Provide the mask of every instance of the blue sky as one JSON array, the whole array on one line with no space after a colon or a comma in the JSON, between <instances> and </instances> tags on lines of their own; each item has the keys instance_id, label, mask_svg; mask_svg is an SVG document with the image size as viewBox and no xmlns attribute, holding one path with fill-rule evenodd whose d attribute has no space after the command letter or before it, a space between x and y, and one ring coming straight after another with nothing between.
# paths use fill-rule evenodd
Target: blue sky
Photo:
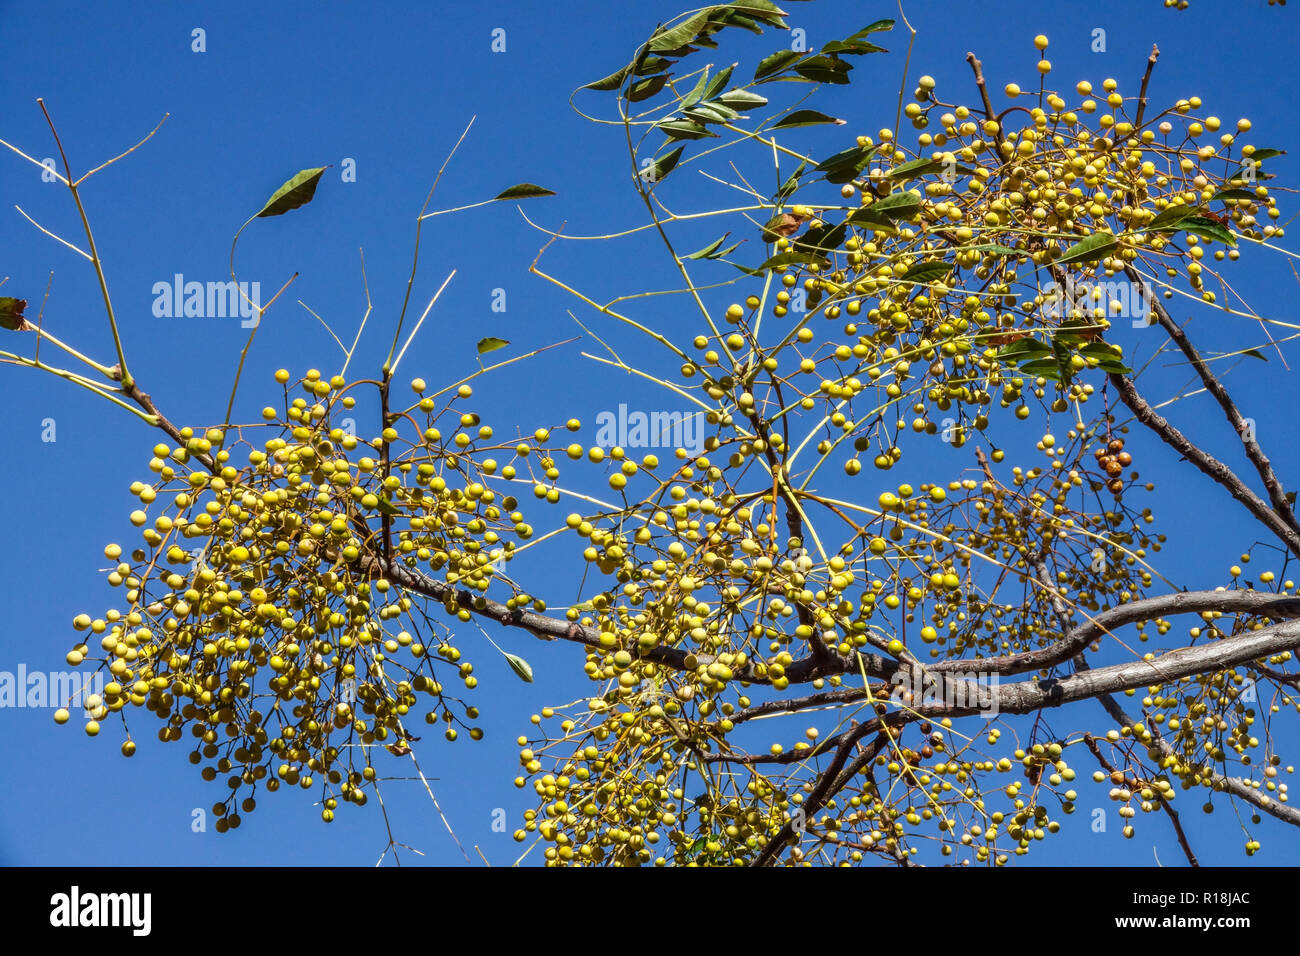
<instances>
[{"instance_id":1,"label":"blue sky","mask_svg":"<svg viewBox=\"0 0 1300 956\"><path fill-rule=\"evenodd\" d=\"M336 368L339 351L299 298L350 339L365 307L358 249L364 249L375 324L353 367L372 370L384 357L410 268L415 217L441 163L471 118L473 127L434 195L433 209L473 203L527 180L559 194L522 205L533 221L577 235L603 234L643 223L620 128L589 123L567 106L571 91L623 65L646 34L680 8L655 2L317 3L305 11L259 4L0 3L7 66L0 92L0 137L38 158L57 155L36 99L43 96L78 174L129 147L169 114L153 139L83 187L133 371L174 422L205 424L220 418L246 332L235 319L156 318L151 310L157 281L227 279L231 235L297 169L330 164L311 206L252 224L239 241L239 277L260 282L265 299L296 270L301 276L268 316L248 361L235 418L249 419L276 394L274 369ZM49 710L2 709L0 862L31 864L372 864L388 841L376 806L346 812L325 828L304 793L269 795L236 833L192 832L193 813L216 797L175 746L160 745L141 717L132 724L141 749L129 763L117 754L120 732L109 726L97 741L51 722ZM1294 147L1294 74L1255 66L1261 45L1287 51L1297 38L1294 9L1195 0L1187 12L1166 11L1158 0L975 4L911 0L904 8L919 32L908 76L935 75L941 92L973 102L966 51L979 54L992 87L1034 79L1034 34L1047 33L1059 88L1115 75L1131 93L1154 41L1163 53L1150 91L1154 103L1200 94L1209 114L1250 117L1257 145ZM62 670L74 614L106 607L102 546L129 535L130 482L144 478L156 434L138 420L48 376L3 366L0 578L8 617L0 641L0 670ZM428 220L414 298L422 306L454 268L457 272L403 364L403 375L452 382L476 368L475 342L496 335L518 353L583 334L566 310L608 341L654 363L657 355L527 269L547 238L502 203ZM493 631L502 647L528 656L539 681L523 686L488 646L474 648L487 739L428 748L421 760L460 839L498 866L515 860L519 846L491 826L498 807L514 829L532 794L510 785L529 713L584 692L578 651ZM80 242L78 216L63 187L42 182L37 167L0 152L0 293L28 298L34 315L51 269L55 279L44 322L58 336L106 362L113 349L93 273L81 258L38 232L12 208L17 204L48 229ZM1172 452L1144 437L1136 456L1159 490L1153 505L1172 546L1162 555L1169 578L1194 590L1226 583L1226 570L1259 536L1218 488L1179 467ZM600 348L588 338L493 378L478 407L501 430L525 429L628 404L659 408L644 385L579 357ZM906 44L900 28L880 42L894 52L860 60L853 87L820 93L814 105L847 119L847 127L788 132L788 143L825 155L892 123ZM597 299L671 285L670 259L651 242L636 240L552 245L542 267ZM1181 862L1166 821L1145 817L1135 840L1122 840L1113 811L1107 834L1090 833L1085 808L1107 802L1083 785L1079 814L1039 861L1144 865ZM1300 476L1292 438L1295 387L1275 352L1266 366L1245 358L1227 379L1282 475ZM417 783L394 781L384 792L398 838L425 853L406 862L464 863ZM820 0L786 6L814 46L897 12L890 4ZM1298 320L1285 259L1254 252L1235 275L1246 297L1271 318ZM1241 863L1244 835L1229 812L1202 819L1198 795L1186 794L1183 818L1202 860ZM1234 455L1237 441L1203 396L1176 405L1170 413L1216 454ZM1192 326L1206 350L1262 345L1257 327L1213 314ZM703 61L752 63L789 39L729 31ZM1295 832L1268 820L1253 830L1265 844L1261 864L1300 861ZM672 197L678 208L710 208L733 200L701 176ZM537 590L564 601L573 589L560 564L536 568ZM1057 725L1107 727L1097 704L1050 716ZM688 310L638 315L683 337L695 331ZM1155 369L1150 394L1162 397L1191 377L1188 368ZM716 238L713 224L682 229L681 249ZM582 93L578 105L609 116L610 95ZM894 482L866 474L855 492L869 499ZM1294 150L1269 167L1285 182L1294 176ZM1125 349L1141 354L1150 344L1131 333ZM191 51L194 29L203 29L206 52ZM506 290L506 311L492 311L495 289ZM1096 29L1106 30L1106 52L1093 52ZM495 29L505 30L505 52L492 51ZM970 463L934 458L950 471ZM339 176L351 159L356 182ZM52 418L57 440L41 440Z\"/></svg>"}]
</instances>

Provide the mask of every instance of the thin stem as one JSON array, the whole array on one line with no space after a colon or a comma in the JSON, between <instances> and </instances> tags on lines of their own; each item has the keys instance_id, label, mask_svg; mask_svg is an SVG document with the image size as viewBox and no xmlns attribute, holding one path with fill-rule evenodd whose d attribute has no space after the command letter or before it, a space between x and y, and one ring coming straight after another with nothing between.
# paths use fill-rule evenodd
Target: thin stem
<instances>
[{"instance_id":1,"label":"thin stem","mask_svg":"<svg viewBox=\"0 0 1300 956\"><path fill-rule=\"evenodd\" d=\"M133 381L128 369L112 302L108 289L105 275L86 211L80 197L77 184L72 181L72 174L68 160L59 136L43 100L38 98L38 102L50 128L63 161L66 175L65 180L76 204L88 242L91 260L94 266L110 325L118 360L123 385L131 385Z\"/></svg>"}]
</instances>

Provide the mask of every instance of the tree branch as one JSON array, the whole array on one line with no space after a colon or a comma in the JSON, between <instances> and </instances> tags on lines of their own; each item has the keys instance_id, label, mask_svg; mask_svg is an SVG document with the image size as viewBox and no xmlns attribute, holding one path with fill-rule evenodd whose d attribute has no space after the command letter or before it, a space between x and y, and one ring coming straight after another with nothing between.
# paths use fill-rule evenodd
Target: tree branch
<instances>
[{"instance_id":1,"label":"tree branch","mask_svg":"<svg viewBox=\"0 0 1300 956\"><path fill-rule=\"evenodd\" d=\"M1264 485L1275 512L1295 536L1300 536L1300 525L1269 459L1253 436L1252 431L1223 385L1213 373L1180 327L1174 321L1164 306L1152 292L1142 275L1131 264L1125 266L1125 275L1141 290L1143 300L1151 302L1157 321L1187 358L1207 390L1221 406L1228 421L1241 438L1247 456L1255 467Z\"/></svg>"}]
</instances>

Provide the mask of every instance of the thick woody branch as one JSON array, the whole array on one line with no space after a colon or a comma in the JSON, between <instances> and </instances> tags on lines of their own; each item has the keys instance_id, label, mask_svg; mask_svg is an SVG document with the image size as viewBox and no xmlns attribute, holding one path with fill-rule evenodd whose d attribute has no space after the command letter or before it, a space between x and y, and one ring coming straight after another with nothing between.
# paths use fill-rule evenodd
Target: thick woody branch
<instances>
[{"instance_id":1,"label":"thick woody branch","mask_svg":"<svg viewBox=\"0 0 1300 956\"><path fill-rule=\"evenodd\" d=\"M978 668L981 672L1009 675L1052 667L1071 658L1102 636L1123 625L1176 614L1210 612L1250 612L1277 618L1289 618L1300 612L1300 600L1280 597L1272 593L1247 590L1178 592L1133 601L1102 612L1079 626L1069 629L1062 638L1047 647L1004 656L973 660L949 660L929 665L929 671L940 671Z\"/></svg>"},{"instance_id":2,"label":"thick woody branch","mask_svg":"<svg viewBox=\"0 0 1300 956\"><path fill-rule=\"evenodd\" d=\"M1199 448L1144 400L1130 379L1118 373L1110 373L1109 380L1117 389L1122 400L1140 422L1157 433L1166 444L1170 445L1201 471L1222 486L1255 517L1281 540L1293 554L1300 557L1300 535L1276 512L1252 490L1243 483L1230 468Z\"/></svg>"},{"instance_id":3,"label":"thick woody branch","mask_svg":"<svg viewBox=\"0 0 1300 956\"><path fill-rule=\"evenodd\" d=\"M398 563L386 565L372 557L362 561L369 573L385 576L403 589L467 610L476 615L490 619L503 626L521 628L545 639L561 639L603 650L599 629L518 608L510 608L502 603L434 579L419 571ZM691 671L687 657L695 657L695 667L707 666L717 658L708 654L695 654L679 648L658 646L642 653L642 659L676 670ZM771 681L753 675L751 667L737 669L736 679L765 684Z\"/></svg>"},{"instance_id":4,"label":"thick woody branch","mask_svg":"<svg viewBox=\"0 0 1300 956\"><path fill-rule=\"evenodd\" d=\"M1274 510L1295 535L1300 535L1300 525L1269 459L1255 439L1251 429L1223 385L1213 373L1183 331L1174 321L1162 303L1153 295L1143 276L1131 265L1126 265L1125 274L1141 291L1143 301L1149 301L1159 324L1187 358L1208 392L1220 405L1228 421L1241 438L1246 454L1260 476Z\"/></svg>"}]
</instances>

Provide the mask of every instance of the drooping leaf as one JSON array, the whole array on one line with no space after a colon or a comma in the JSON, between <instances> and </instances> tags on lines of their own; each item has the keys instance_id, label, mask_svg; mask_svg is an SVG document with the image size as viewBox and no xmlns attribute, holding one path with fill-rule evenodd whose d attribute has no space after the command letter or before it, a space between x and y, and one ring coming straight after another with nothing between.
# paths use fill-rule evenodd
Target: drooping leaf
<instances>
[{"instance_id":1,"label":"drooping leaf","mask_svg":"<svg viewBox=\"0 0 1300 956\"><path fill-rule=\"evenodd\" d=\"M1229 247L1234 247L1238 244L1231 231L1218 222L1207 217L1190 216L1180 221L1178 225L1180 231L1185 231L1202 239L1218 241Z\"/></svg>"},{"instance_id":2,"label":"drooping leaf","mask_svg":"<svg viewBox=\"0 0 1300 956\"><path fill-rule=\"evenodd\" d=\"M794 245L797 250L814 252L823 256L839 248L845 237L848 225L846 221L835 225L824 224L820 227L811 229L795 241Z\"/></svg>"},{"instance_id":3,"label":"drooping leaf","mask_svg":"<svg viewBox=\"0 0 1300 956\"><path fill-rule=\"evenodd\" d=\"M532 669L528 662L521 657L507 652L502 652L507 662L516 675L522 680L529 683L533 682L534 678Z\"/></svg>"},{"instance_id":4,"label":"drooping leaf","mask_svg":"<svg viewBox=\"0 0 1300 956\"><path fill-rule=\"evenodd\" d=\"M825 124L844 125L846 121L828 115L815 110L809 110L805 109L792 112L773 125L770 129L784 129Z\"/></svg>"},{"instance_id":5,"label":"drooping leaf","mask_svg":"<svg viewBox=\"0 0 1300 956\"><path fill-rule=\"evenodd\" d=\"M627 95L629 102L639 102L651 98L665 86L668 78L668 74L658 74L638 81L632 84L629 89Z\"/></svg>"},{"instance_id":6,"label":"drooping leaf","mask_svg":"<svg viewBox=\"0 0 1300 956\"><path fill-rule=\"evenodd\" d=\"M778 205L783 202L791 195L795 192L799 184L800 179L807 164L806 160L801 160L800 164L792 174L787 179L777 191L774 200Z\"/></svg>"},{"instance_id":7,"label":"drooping leaf","mask_svg":"<svg viewBox=\"0 0 1300 956\"><path fill-rule=\"evenodd\" d=\"M835 184L849 183L861 174L878 148L875 144L868 146L855 146L837 153L821 162L814 168L814 172L823 172L826 181Z\"/></svg>"},{"instance_id":8,"label":"drooping leaf","mask_svg":"<svg viewBox=\"0 0 1300 956\"><path fill-rule=\"evenodd\" d=\"M1258 349L1251 348L1249 349L1243 350L1241 354L1250 356L1266 362L1268 361L1267 357L1261 353Z\"/></svg>"},{"instance_id":9,"label":"drooping leaf","mask_svg":"<svg viewBox=\"0 0 1300 956\"><path fill-rule=\"evenodd\" d=\"M663 72L670 66L672 61L663 57L656 56L650 57L647 50L634 66L632 75L641 76L648 76Z\"/></svg>"},{"instance_id":10,"label":"drooping leaf","mask_svg":"<svg viewBox=\"0 0 1300 956\"><path fill-rule=\"evenodd\" d=\"M13 297L0 296L0 327L10 331L20 331L27 330L33 327L25 319L23 314L27 304L26 300Z\"/></svg>"},{"instance_id":11,"label":"drooping leaf","mask_svg":"<svg viewBox=\"0 0 1300 956\"><path fill-rule=\"evenodd\" d=\"M788 49L776 51L763 59L755 70L754 80L763 80L784 71L788 66L805 55L801 52Z\"/></svg>"},{"instance_id":12,"label":"drooping leaf","mask_svg":"<svg viewBox=\"0 0 1300 956\"><path fill-rule=\"evenodd\" d=\"M705 247L695 252L681 257L684 259L691 259L714 258L716 253L720 248L722 244L730 234L729 231Z\"/></svg>"},{"instance_id":13,"label":"drooping leaf","mask_svg":"<svg viewBox=\"0 0 1300 956\"><path fill-rule=\"evenodd\" d=\"M601 79L585 85L582 89L588 89L600 91L611 91L620 88L633 69L633 65L629 64L621 69Z\"/></svg>"},{"instance_id":14,"label":"drooping leaf","mask_svg":"<svg viewBox=\"0 0 1300 956\"><path fill-rule=\"evenodd\" d=\"M684 149L684 145L680 145L655 160L649 171L649 178L654 182L662 181L676 166Z\"/></svg>"},{"instance_id":15,"label":"drooping leaf","mask_svg":"<svg viewBox=\"0 0 1300 956\"><path fill-rule=\"evenodd\" d=\"M1174 224L1197 212L1197 207L1184 204L1180 204L1167 207L1158 214L1146 227L1149 231L1164 231L1168 229L1175 231Z\"/></svg>"},{"instance_id":16,"label":"drooping leaf","mask_svg":"<svg viewBox=\"0 0 1300 956\"><path fill-rule=\"evenodd\" d=\"M1072 245L1056 260L1056 264L1061 265L1072 263L1085 263L1098 261L1108 255L1115 249L1117 244L1115 236L1108 233L1098 232Z\"/></svg>"},{"instance_id":17,"label":"drooping leaf","mask_svg":"<svg viewBox=\"0 0 1300 956\"><path fill-rule=\"evenodd\" d=\"M510 187L494 197L494 200L508 200L541 197L557 194L553 191L531 183L521 183Z\"/></svg>"},{"instance_id":18,"label":"drooping leaf","mask_svg":"<svg viewBox=\"0 0 1300 956\"><path fill-rule=\"evenodd\" d=\"M387 496L381 496L378 501L377 510L384 514L391 516L399 515L401 513Z\"/></svg>"},{"instance_id":19,"label":"drooping leaf","mask_svg":"<svg viewBox=\"0 0 1300 956\"><path fill-rule=\"evenodd\" d=\"M509 341L494 337L486 337L477 342L477 351L480 355L500 349L510 344Z\"/></svg>"},{"instance_id":20,"label":"drooping leaf","mask_svg":"<svg viewBox=\"0 0 1300 956\"><path fill-rule=\"evenodd\" d=\"M321 177L328 166L302 170L289 179L271 196L256 217L263 217L277 216L299 207L311 201Z\"/></svg>"}]
</instances>

